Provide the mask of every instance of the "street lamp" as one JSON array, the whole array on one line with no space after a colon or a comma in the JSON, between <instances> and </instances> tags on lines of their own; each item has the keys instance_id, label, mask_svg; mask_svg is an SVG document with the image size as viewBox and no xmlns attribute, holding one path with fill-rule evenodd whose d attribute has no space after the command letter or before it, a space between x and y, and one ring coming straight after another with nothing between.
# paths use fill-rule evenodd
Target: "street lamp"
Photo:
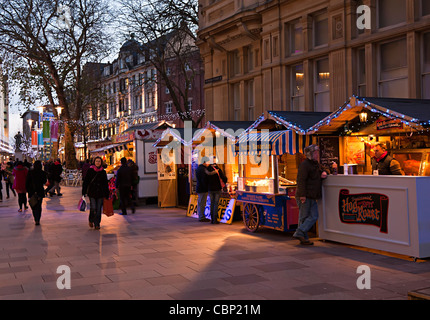
<instances>
[{"instance_id":1,"label":"street lamp","mask_svg":"<svg viewBox=\"0 0 430 320\"><path fill-rule=\"evenodd\" d=\"M58 117L60 117L60 116L62 112L63 107L59 106L57 107L56 108L56 109Z\"/></svg>"}]
</instances>

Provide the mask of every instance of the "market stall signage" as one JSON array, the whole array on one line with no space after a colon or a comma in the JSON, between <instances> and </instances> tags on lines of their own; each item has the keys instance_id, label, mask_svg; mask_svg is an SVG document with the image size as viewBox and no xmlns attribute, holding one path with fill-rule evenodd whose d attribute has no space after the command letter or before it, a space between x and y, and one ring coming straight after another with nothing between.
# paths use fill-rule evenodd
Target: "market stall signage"
<instances>
[{"instance_id":1,"label":"market stall signage","mask_svg":"<svg viewBox=\"0 0 430 320\"><path fill-rule=\"evenodd\" d=\"M116 143L127 142L135 139L135 132L133 131L129 132L126 132L118 134L112 136L112 143Z\"/></svg>"},{"instance_id":2,"label":"market stall signage","mask_svg":"<svg viewBox=\"0 0 430 320\"><path fill-rule=\"evenodd\" d=\"M218 204L218 221L222 223L231 224L233 219L234 209L235 209L236 201L234 198L228 198L220 197ZM199 218L197 210L198 196L194 194L190 196L188 208L186 216L194 218ZM211 219L210 210L210 199L208 195L205 208L205 216L207 219Z\"/></svg>"},{"instance_id":3,"label":"market stall signage","mask_svg":"<svg viewBox=\"0 0 430 320\"><path fill-rule=\"evenodd\" d=\"M358 224L371 225L379 227L381 233L388 233L387 225L389 197L383 194L373 193L350 194L349 190L345 189L341 189L339 193L339 215L341 222L349 224Z\"/></svg>"},{"instance_id":4,"label":"market stall signage","mask_svg":"<svg viewBox=\"0 0 430 320\"><path fill-rule=\"evenodd\" d=\"M264 205L275 206L276 203L275 198L276 200L275 195L271 194L262 194L250 193L239 191L236 193L237 197L237 201Z\"/></svg>"},{"instance_id":5,"label":"market stall signage","mask_svg":"<svg viewBox=\"0 0 430 320\"><path fill-rule=\"evenodd\" d=\"M403 122L399 121L401 120L388 119L386 120L377 120L376 123L376 128L377 130L394 129L403 129Z\"/></svg>"}]
</instances>

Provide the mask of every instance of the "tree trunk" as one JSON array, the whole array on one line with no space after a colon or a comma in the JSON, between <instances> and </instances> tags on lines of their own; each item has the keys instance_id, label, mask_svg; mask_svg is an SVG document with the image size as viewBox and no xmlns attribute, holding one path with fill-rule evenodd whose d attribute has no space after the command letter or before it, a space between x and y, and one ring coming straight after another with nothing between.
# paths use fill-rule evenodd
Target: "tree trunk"
<instances>
[{"instance_id":1,"label":"tree trunk","mask_svg":"<svg viewBox=\"0 0 430 320\"><path fill-rule=\"evenodd\" d=\"M65 144L65 150L66 168L71 169L77 169L77 165L76 152L74 145L74 133L71 129L67 123L64 123L65 129L65 134L64 138Z\"/></svg>"}]
</instances>

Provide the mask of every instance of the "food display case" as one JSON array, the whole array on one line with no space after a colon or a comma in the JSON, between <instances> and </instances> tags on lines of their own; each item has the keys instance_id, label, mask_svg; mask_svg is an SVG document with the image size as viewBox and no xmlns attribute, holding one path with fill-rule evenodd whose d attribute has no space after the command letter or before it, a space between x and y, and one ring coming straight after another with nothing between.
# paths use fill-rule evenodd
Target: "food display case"
<instances>
[{"instance_id":1,"label":"food display case","mask_svg":"<svg viewBox=\"0 0 430 320\"><path fill-rule=\"evenodd\" d=\"M430 158L430 149L403 149L391 151L394 158L399 162L402 169L406 175L413 176L430 176L430 166L429 162Z\"/></svg>"},{"instance_id":2,"label":"food display case","mask_svg":"<svg viewBox=\"0 0 430 320\"><path fill-rule=\"evenodd\" d=\"M263 154L266 152L264 159L268 162L265 170L258 170L254 165L254 172L261 172L251 177L246 175L250 175L252 171L249 167L252 166L249 161L239 167L239 173L236 200L242 204L243 220L248 231L253 232L257 231L260 226L262 226L282 231L293 231L297 227L299 210L295 199L296 181L287 178L279 175L278 161L284 154L288 152L282 144L292 140L288 136L292 131L273 131L266 135L265 140L261 145L268 149L258 149L260 137L259 133L249 134L245 137L241 137L239 143L249 141L253 142L252 147L247 148L242 146L240 156L256 156L249 150L257 151ZM286 167L281 167L281 174L285 175Z\"/></svg>"}]
</instances>

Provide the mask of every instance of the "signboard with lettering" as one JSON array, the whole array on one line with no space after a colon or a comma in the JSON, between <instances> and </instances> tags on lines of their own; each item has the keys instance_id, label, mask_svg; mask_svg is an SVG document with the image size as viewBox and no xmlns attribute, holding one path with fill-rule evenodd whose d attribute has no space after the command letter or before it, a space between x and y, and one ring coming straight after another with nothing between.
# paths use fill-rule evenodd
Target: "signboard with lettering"
<instances>
[{"instance_id":1,"label":"signboard with lettering","mask_svg":"<svg viewBox=\"0 0 430 320\"><path fill-rule=\"evenodd\" d=\"M379 227L381 233L388 233L388 209L389 199L387 195L376 193L370 193L350 194L348 189L341 189L339 193L339 199L338 203L339 209L339 216L342 223L371 225Z\"/></svg>"},{"instance_id":2,"label":"signboard with lettering","mask_svg":"<svg viewBox=\"0 0 430 320\"><path fill-rule=\"evenodd\" d=\"M376 123L376 128L377 130L394 129L403 129L403 122L402 122L399 120L392 119L388 119L386 120L377 120Z\"/></svg>"},{"instance_id":3,"label":"signboard with lettering","mask_svg":"<svg viewBox=\"0 0 430 320\"><path fill-rule=\"evenodd\" d=\"M222 223L230 224L232 223L236 201L234 198L228 198L220 197L218 205L218 221ZM199 218L197 211L198 195L192 194L190 197L188 208L186 216L195 218ZM208 195L205 208L205 216L207 219L211 219L210 210L210 199Z\"/></svg>"},{"instance_id":4,"label":"signboard with lettering","mask_svg":"<svg viewBox=\"0 0 430 320\"><path fill-rule=\"evenodd\" d=\"M238 190L236 194L237 196L237 201L258 204L271 206L275 206L276 204L276 196L272 194L250 193L239 191Z\"/></svg>"}]
</instances>

